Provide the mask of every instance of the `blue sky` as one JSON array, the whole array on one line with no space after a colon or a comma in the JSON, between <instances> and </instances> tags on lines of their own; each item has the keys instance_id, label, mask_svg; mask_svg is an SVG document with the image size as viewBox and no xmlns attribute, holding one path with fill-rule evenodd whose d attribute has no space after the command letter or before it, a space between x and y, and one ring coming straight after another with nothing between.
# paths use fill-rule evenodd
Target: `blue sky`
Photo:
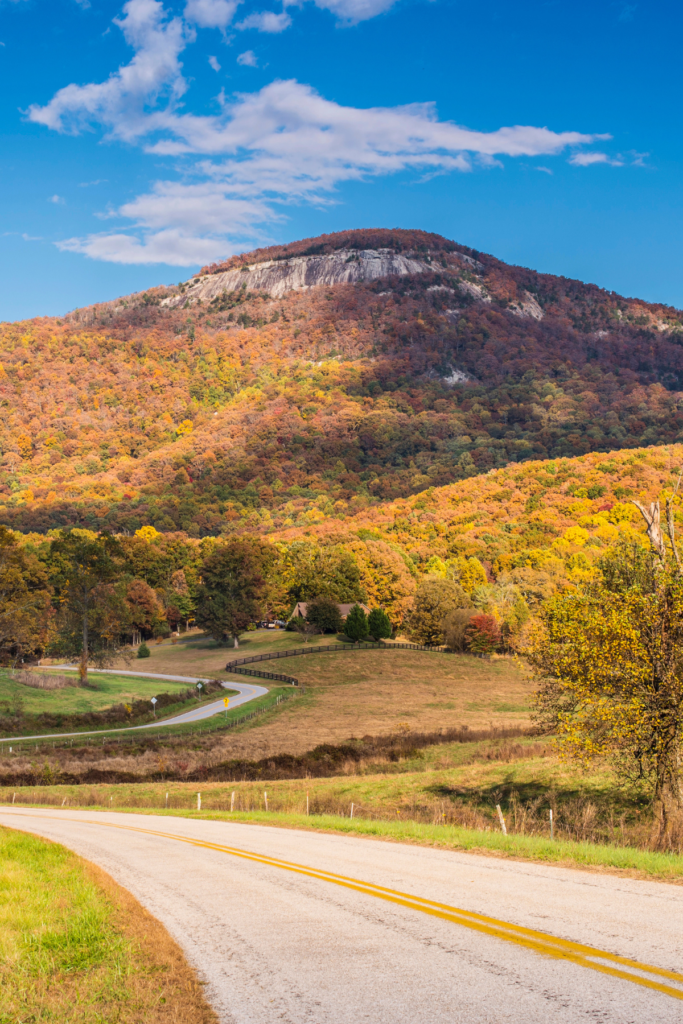
<instances>
[{"instance_id":1,"label":"blue sky","mask_svg":"<svg viewBox=\"0 0 683 1024\"><path fill-rule=\"evenodd\" d=\"M0 320L55 313L157 284L181 281L206 262L260 245L359 226L416 227L432 230L511 262L593 282L620 292L683 307L681 79L679 45L683 20L680 4L613 0L536 0L479 4L453 0L211 0L0 0L2 280Z\"/></svg>"}]
</instances>

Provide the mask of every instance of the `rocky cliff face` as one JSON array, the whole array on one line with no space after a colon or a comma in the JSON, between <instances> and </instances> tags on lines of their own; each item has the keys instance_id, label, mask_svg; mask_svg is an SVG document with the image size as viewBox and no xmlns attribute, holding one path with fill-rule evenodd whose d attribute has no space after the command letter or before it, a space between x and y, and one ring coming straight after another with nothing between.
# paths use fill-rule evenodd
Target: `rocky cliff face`
<instances>
[{"instance_id":1,"label":"rocky cliff face","mask_svg":"<svg viewBox=\"0 0 683 1024\"><path fill-rule=\"evenodd\" d=\"M342 283L364 282L382 278L417 274L435 269L428 260L411 253L400 254L388 249L366 249L357 251L343 250L325 255L302 256L283 260L274 260L245 266L240 268L203 276L188 285L184 295L175 295L165 300L164 304L174 306L198 299L209 302L224 292L229 293L244 287L253 292L263 292L276 299L293 290L303 291L319 285L330 286Z\"/></svg>"}]
</instances>

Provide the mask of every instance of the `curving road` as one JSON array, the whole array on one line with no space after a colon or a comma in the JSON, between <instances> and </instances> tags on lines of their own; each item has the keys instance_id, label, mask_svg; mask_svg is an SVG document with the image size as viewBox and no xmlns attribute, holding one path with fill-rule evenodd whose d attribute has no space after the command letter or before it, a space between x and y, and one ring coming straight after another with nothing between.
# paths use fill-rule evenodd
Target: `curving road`
<instances>
[{"instance_id":1,"label":"curving road","mask_svg":"<svg viewBox=\"0 0 683 1024\"><path fill-rule=\"evenodd\" d=\"M143 725L85 731L45 734L29 736L1 737L0 742L18 742L31 740L65 738L78 736L99 735L149 729L158 729L172 725L184 724L198 721L211 717L225 710L224 697L175 716ZM230 682L221 683L227 689L237 691L238 696L230 696L230 709L240 706L258 697L268 693L268 688L255 685ZM205 677L190 677L119 670L97 670L102 673L195 684L207 681ZM69 665L57 666L62 669L75 667Z\"/></svg>"},{"instance_id":2,"label":"curving road","mask_svg":"<svg viewBox=\"0 0 683 1024\"><path fill-rule=\"evenodd\" d=\"M683 887L536 864L357 838L229 822L104 812L0 808L0 823L60 841L103 867L166 925L208 985L205 991L224 1024L546 1024L679 1024L683 1011Z\"/></svg>"}]
</instances>

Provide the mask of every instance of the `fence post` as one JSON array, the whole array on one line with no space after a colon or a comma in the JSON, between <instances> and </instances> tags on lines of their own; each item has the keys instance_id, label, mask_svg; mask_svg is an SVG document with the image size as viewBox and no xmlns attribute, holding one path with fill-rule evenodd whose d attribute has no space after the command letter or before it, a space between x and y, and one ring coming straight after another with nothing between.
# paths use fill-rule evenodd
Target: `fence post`
<instances>
[{"instance_id":1,"label":"fence post","mask_svg":"<svg viewBox=\"0 0 683 1024\"><path fill-rule=\"evenodd\" d=\"M231 813L233 812L234 808L235 795L235 791L233 791L231 797L231 804L230 809Z\"/></svg>"},{"instance_id":2,"label":"fence post","mask_svg":"<svg viewBox=\"0 0 683 1024\"><path fill-rule=\"evenodd\" d=\"M351 803L351 805L350 818L353 819L354 811L354 803Z\"/></svg>"},{"instance_id":3,"label":"fence post","mask_svg":"<svg viewBox=\"0 0 683 1024\"><path fill-rule=\"evenodd\" d=\"M497 804L496 807L502 831L504 835L507 835L507 831L504 817L501 808L499 804Z\"/></svg>"},{"instance_id":4,"label":"fence post","mask_svg":"<svg viewBox=\"0 0 683 1024\"><path fill-rule=\"evenodd\" d=\"M264 791L264 795L265 807L266 812L268 812L268 802L267 793L268 792Z\"/></svg>"},{"instance_id":5,"label":"fence post","mask_svg":"<svg viewBox=\"0 0 683 1024\"><path fill-rule=\"evenodd\" d=\"M201 795L199 792L197 795L197 810L201 810Z\"/></svg>"},{"instance_id":6,"label":"fence post","mask_svg":"<svg viewBox=\"0 0 683 1024\"><path fill-rule=\"evenodd\" d=\"M309 813L309 793L307 790L306 795L306 814L308 817Z\"/></svg>"},{"instance_id":7,"label":"fence post","mask_svg":"<svg viewBox=\"0 0 683 1024\"><path fill-rule=\"evenodd\" d=\"M550 827L550 837L552 841L554 838L554 831L553 812L552 807L549 811Z\"/></svg>"}]
</instances>

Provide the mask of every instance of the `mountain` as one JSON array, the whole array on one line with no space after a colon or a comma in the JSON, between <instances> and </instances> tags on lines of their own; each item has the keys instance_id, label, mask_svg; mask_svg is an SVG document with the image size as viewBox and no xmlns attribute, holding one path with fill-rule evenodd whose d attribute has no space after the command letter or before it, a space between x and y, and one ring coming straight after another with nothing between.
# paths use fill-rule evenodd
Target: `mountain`
<instances>
[{"instance_id":1,"label":"mountain","mask_svg":"<svg viewBox=\"0 0 683 1024\"><path fill-rule=\"evenodd\" d=\"M19 530L43 532L69 523L126 533L150 522L163 532L183 530L195 538L245 528L269 532L337 521L362 511L370 517L392 502L514 463L668 444L683 438L683 314L673 308L622 297L591 285L510 265L426 231L378 230L347 231L260 250L206 268L190 280L74 311L66 316L0 324L0 413L1 417L0 522Z\"/></svg>"}]
</instances>

